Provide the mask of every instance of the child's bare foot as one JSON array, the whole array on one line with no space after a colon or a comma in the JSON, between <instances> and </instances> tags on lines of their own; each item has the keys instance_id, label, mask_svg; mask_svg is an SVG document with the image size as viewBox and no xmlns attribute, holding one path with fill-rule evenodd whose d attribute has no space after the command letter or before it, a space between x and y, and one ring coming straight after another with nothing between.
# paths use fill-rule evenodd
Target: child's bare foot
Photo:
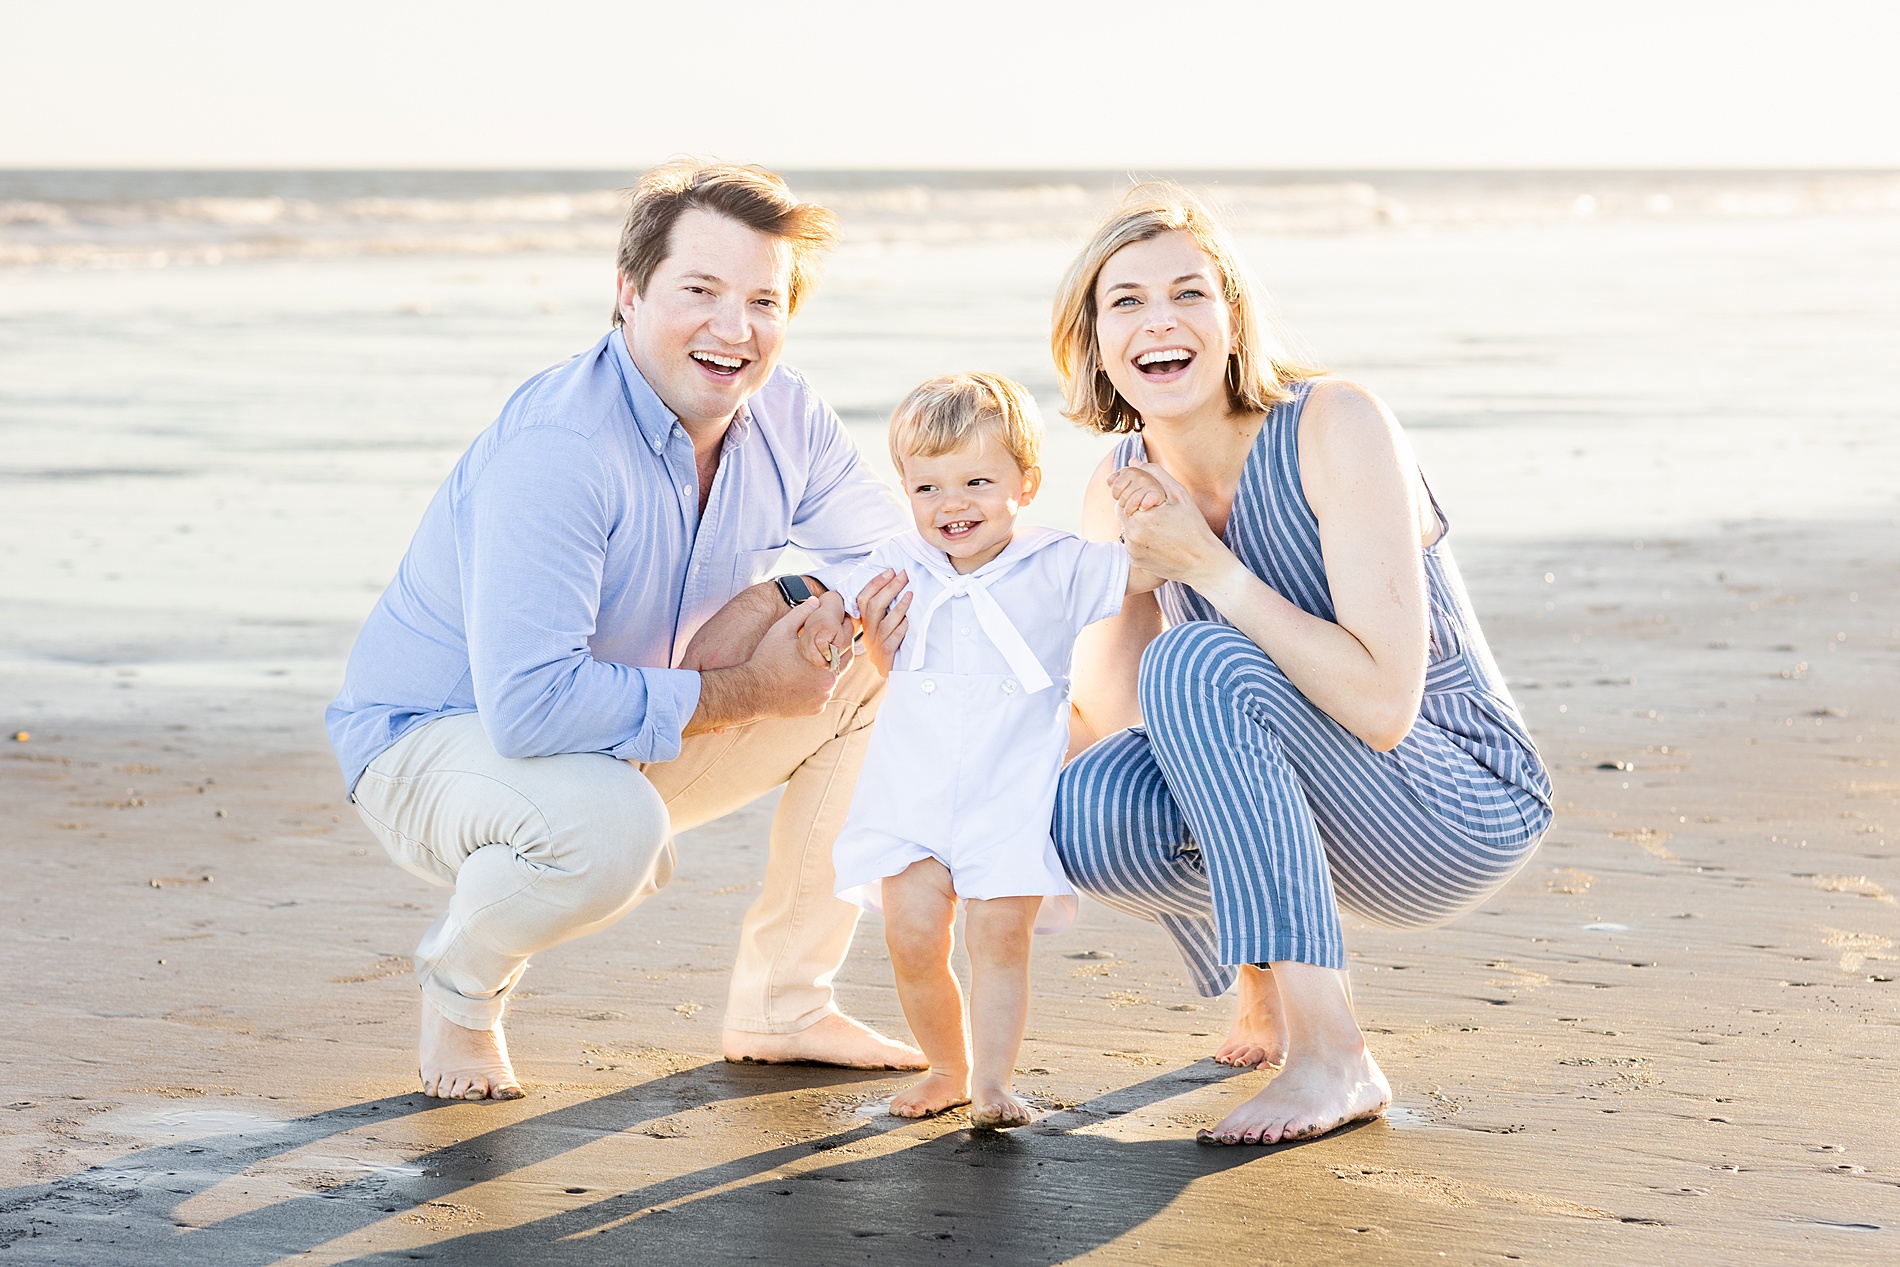
<instances>
[{"instance_id":1,"label":"child's bare foot","mask_svg":"<svg viewBox=\"0 0 1900 1267\"><path fill-rule=\"evenodd\" d=\"M419 1069L423 1092L430 1097L459 1100L513 1100L525 1095L513 1072L501 1026L486 1030L469 1029L449 1021L425 997L423 1001L419 1053Z\"/></svg>"},{"instance_id":2,"label":"child's bare foot","mask_svg":"<svg viewBox=\"0 0 1900 1267\"><path fill-rule=\"evenodd\" d=\"M926 1118L970 1102L968 1076L957 1076L933 1071L892 1098L890 1115L905 1118Z\"/></svg>"},{"instance_id":3,"label":"child's bare foot","mask_svg":"<svg viewBox=\"0 0 1900 1267\"><path fill-rule=\"evenodd\" d=\"M1198 1132L1199 1142L1219 1144L1267 1144L1319 1136L1353 1121L1380 1115L1390 1103L1390 1085L1369 1052L1362 1045L1357 1052L1336 1056L1294 1057L1267 1087L1232 1112L1210 1130Z\"/></svg>"},{"instance_id":4,"label":"child's bare foot","mask_svg":"<svg viewBox=\"0 0 1900 1267\"><path fill-rule=\"evenodd\" d=\"M1219 1063L1241 1068L1279 1068L1285 1064L1288 1047L1287 1030L1278 986L1271 972L1249 965L1243 965L1240 974L1236 1012L1228 1034L1212 1058Z\"/></svg>"},{"instance_id":5,"label":"child's bare foot","mask_svg":"<svg viewBox=\"0 0 1900 1267\"><path fill-rule=\"evenodd\" d=\"M973 1127L981 1129L1006 1129L1026 1125L1032 1120L1032 1113L1023 1103L1005 1089L997 1088L986 1088L978 1091L971 1103L970 1116Z\"/></svg>"}]
</instances>

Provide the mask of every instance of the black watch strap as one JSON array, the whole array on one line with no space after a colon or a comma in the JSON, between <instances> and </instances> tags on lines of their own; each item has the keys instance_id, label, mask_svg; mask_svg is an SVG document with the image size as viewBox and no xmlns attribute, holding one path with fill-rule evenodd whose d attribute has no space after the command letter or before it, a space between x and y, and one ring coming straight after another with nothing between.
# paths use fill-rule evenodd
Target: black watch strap
<instances>
[{"instance_id":1,"label":"black watch strap","mask_svg":"<svg viewBox=\"0 0 1900 1267\"><path fill-rule=\"evenodd\" d=\"M804 601L816 595L803 575L793 574L775 577L775 585L788 606L794 608Z\"/></svg>"}]
</instances>

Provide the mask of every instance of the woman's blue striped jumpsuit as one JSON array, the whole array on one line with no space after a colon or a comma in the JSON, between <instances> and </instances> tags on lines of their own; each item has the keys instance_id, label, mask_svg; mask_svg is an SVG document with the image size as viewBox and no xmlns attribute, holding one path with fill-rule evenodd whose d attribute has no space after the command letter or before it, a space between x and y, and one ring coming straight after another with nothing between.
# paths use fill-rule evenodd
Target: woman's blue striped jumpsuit
<instances>
[{"instance_id":1,"label":"woman's blue striped jumpsuit","mask_svg":"<svg viewBox=\"0 0 1900 1267\"><path fill-rule=\"evenodd\" d=\"M1310 703L1262 650L1191 589L1171 581L1158 594L1169 627L1144 651L1138 679L1144 725L1101 740L1064 771L1053 828L1058 851L1075 885L1113 908L1159 922L1177 943L1202 995L1215 996L1232 984L1239 964L1291 961L1345 968L1339 906L1380 926L1410 928L1440 924L1480 904L1524 864L1551 818L1549 778L1486 646L1445 540L1443 513L1439 540L1423 552L1431 619L1429 664L1419 718L1393 751L1378 753ZM1298 421L1310 383L1296 383L1293 398L1272 409L1245 462L1224 541L1248 568L1301 609L1334 620L1317 523L1300 487ZM1117 468L1146 453L1138 433L1116 449Z\"/></svg>"}]
</instances>

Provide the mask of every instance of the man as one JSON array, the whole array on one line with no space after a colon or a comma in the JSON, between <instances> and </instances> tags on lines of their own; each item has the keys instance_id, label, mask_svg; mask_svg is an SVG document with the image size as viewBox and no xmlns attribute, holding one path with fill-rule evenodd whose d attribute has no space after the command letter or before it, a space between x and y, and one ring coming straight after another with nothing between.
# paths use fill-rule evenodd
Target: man
<instances>
[{"instance_id":1,"label":"man","mask_svg":"<svg viewBox=\"0 0 1900 1267\"><path fill-rule=\"evenodd\" d=\"M814 262L834 237L832 214L793 197L779 178L756 168L678 163L650 172L637 186L619 248L615 328L590 351L527 382L465 454L430 506L397 575L363 627L327 722L355 804L400 867L456 892L415 955L423 996L419 1061L425 1093L455 1100L521 1096L501 1028L506 999L535 951L607 927L670 879L674 832L722 815L782 783L763 891L744 919L722 1040L727 1059L922 1069L922 1055L837 1012L829 982L848 950L857 909L832 897L831 845L846 811L883 683L867 663L812 664L799 654L796 635L809 619L843 627L843 603L808 577L761 581L788 542L829 563L855 557L908 524L896 497L867 471L836 416L793 371L777 367L787 322L812 284Z\"/></svg>"}]
</instances>

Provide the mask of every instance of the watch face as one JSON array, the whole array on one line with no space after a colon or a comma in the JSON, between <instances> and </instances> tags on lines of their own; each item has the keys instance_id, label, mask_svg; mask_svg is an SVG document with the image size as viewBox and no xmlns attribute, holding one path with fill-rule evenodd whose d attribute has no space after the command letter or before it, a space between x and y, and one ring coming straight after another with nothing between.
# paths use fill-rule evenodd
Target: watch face
<instances>
[{"instance_id":1,"label":"watch face","mask_svg":"<svg viewBox=\"0 0 1900 1267\"><path fill-rule=\"evenodd\" d=\"M776 577L776 586L789 607L794 607L812 596L812 590L803 577L798 575Z\"/></svg>"}]
</instances>

